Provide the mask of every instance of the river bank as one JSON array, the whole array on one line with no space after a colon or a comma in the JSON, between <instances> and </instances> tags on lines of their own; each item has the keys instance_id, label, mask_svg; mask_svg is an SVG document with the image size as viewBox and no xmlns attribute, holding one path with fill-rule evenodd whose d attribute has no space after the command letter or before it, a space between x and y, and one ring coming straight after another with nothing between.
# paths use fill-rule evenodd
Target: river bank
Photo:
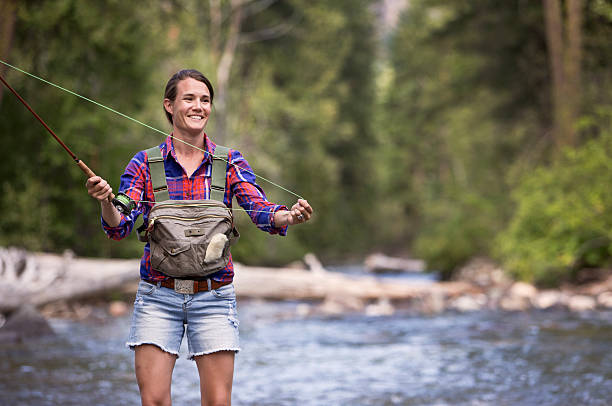
<instances>
[{"instance_id":1,"label":"river bank","mask_svg":"<svg viewBox=\"0 0 612 406\"><path fill-rule=\"evenodd\" d=\"M238 299L282 301L300 301L297 310L301 316L335 316L345 314L362 314L370 316L388 316L396 314L413 314L430 315L450 312L499 311L507 312L555 309L580 312L612 309L612 270L601 270L591 274L591 280L579 285L565 285L557 289L538 289L530 284L510 280L497 264L485 259L475 259L456 272L454 281L441 282L425 273L413 273L391 277L368 273L363 263L352 267L325 268L314 255L308 254L300 263L284 268L253 267L235 263L235 285ZM0 337L3 323L24 303L40 308L47 317L69 317L80 319L109 315L121 316L129 312L138 282L138 260L124 260L77 258L69 255L33 254L15 250L5 251L0 272L1 286L0 303Z\"/></svg>"},{"instance_id":2,"label":"river bank","mask_svg":"<svg viewBox=\"0 0 612 406\"><path fill-rule=\"evenodd\" d=\"M473 262L457 275L471 287L454 295L445 295L434 278L428 275L409 275L407 279L401 276L386 277L378 276L377 279L385 279L387 283L398 283L398 279L404 283L422 287L413 296L391 299L387 297L372 298L360 298L354 295L343 295L337 291L332 295L311 292L307 289L300 290L300 294L286 292L283 297L265 287L254 292L256 284L244 278L279 277L278 270L257 271L248 267L244 269L238 264L236 286L239 302L248 305L269 302L285 309L282 318L302 318L358 316L377 317L394 316L403 317L430 316L463 313L480 313L553 312L559 314L585 314L596 312L612 316L612 308L607 300L611 281L609 277L583 285L567 286L557 290L539 290L528 284L510 281L501 276L489 262L479 260ZM118 290L84 300L57 301L41 307L40 312L47 318L59 318L77 320L94 320L103 321L110 317L122 317L130 313L138 282L133 282ZM348 269L341 267L324 275L333 280L335 274L352 277L363 272L359 266L353 266ZM473 267L479 267L488 270L475 272ZM285 308L279 303L292 303ZM293 279L296 273L291 273L289 279ZM273 276L261 272L274 272ZM312 275L301 276L312 279ZM289 287L293 284L285 282Z\"/></svg>"}]
</instances>

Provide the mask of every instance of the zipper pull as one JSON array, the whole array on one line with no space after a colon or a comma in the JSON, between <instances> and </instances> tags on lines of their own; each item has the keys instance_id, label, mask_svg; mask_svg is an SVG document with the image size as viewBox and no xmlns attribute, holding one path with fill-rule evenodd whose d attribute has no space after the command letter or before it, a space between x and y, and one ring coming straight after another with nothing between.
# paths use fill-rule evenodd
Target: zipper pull
<instances>
[{"instance_id":1,"label":"zipper pull","mask_svg":"<svg viewBox=\"0 0 612 406\"><path fill-rule=\"evenodd\" d=\"M156 219L156 217L153 217L153 218L149 220L149 223L146 230L148 232L152 230L154 225L154 223Z\"/></svg>"}]
</instances>

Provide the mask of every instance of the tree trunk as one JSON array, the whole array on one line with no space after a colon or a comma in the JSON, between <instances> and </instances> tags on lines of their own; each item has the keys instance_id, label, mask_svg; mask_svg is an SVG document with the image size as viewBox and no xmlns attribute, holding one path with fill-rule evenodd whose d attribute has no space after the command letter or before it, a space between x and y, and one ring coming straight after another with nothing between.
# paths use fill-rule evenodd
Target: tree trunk
<instances>
[{"instance_id":1,"label":"tree trunk","mask_svg":"<svg viewBox=\"0 0 612 406\"><path fill-rule=\"evenodd\" d=\"M229 14L224 17L223 5L228 3L220 0L209 0L210 16L208 39L211 50L211 56L216 67L215 100L215 121L214 138L217 143L224 144L228 141L227 136L228 119L227 102L230 86L230 76L239 43L244 42L242 30L243 21L247 16L261 12L276 2L278 0L229 0ZM250 42L265 40L283 35L285 31L277 32L273 30L272 34L258 38L251 38ZM229 24L223 25L225 20L229 20Z\"/></svg>"},{"instance_id":2,"label":"tree trunk","mask_svg":"<svg viewBox=\"0 0 612 406\"><path fill-rule=\"evenodd\" d=\"M569 136L569 145L576 145L576 133L575 124L579 118L581 103L581 72L582 50L582 40L583 0L566 0L566 11L567 17L566 38L567 42L565 60L566 94L566 98L568 105L567 118L570 129Z\"/></svg>"},{"instance_id":3,"label":"tree trunk","mask_svg":"<svg viewBox=\"0 0 612 406\"><path fill-rule=\"evenodd\" d=\"M231 14L229 27L226 40L218 62L216 75L217 81L216 85L217 95L215 102L216 117L215 122L215 138L216 142L223 144L227 142L227 99L229 88L230 74L239 41L241 30L243 10L243 4L242 0L232 0L231 5Z\"/></svg>"},{"instance_id":4,"label":"tree trunk","mask_svg":"<svg viewBox=\"0 0 612 406\"><path fill-rule=\"evenodd\" d=\"M11 49L16 17L16 0L0 0L0 59L7 62ZM0 67L0 75L4 76L8 68L3 63ZM1 106L4 87L0 85L0 104Z\"/></svg>"},{"instance_id":5,"label":"tree trunk","mask_svg":"<svg viewBox=\"0 0 612 406\"><path fill-rule=\"evenodd\" d=\"M546 36L551 77L552 120L555 143L558 147L576 145L576 135L575 124L579 114L581 101L581 87L582 29L582 0L565 0L566 18L564 22L561 4L561 0L543 0Z\"/></svg>"}]
</instances>

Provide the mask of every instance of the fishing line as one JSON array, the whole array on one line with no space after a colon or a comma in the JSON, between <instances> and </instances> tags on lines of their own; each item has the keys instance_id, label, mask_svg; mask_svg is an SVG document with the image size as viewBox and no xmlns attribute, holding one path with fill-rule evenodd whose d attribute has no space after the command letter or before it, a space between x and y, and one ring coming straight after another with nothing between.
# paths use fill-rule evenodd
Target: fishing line
<instances>
[{"instance_id":1,"label":"fishing line","mask_svg":"<svg viewBox=\"0 0 612 406\"><path fill-rule=\"evenodd\" d=\"M96 105L97 106L105 109L154 131L158 132L173 139L183 143L200 151L206 154L206 150L200 148L174 136L140 121L127 115L91 99L42 78L21 69L2 60L0 60L1 63L28 76L29 76L59 89ZM300 199L303 199L303 197L292 191L262 176L256 174L252 171L247 170L234 163L227 161L224 157L213 155L215 157L241 170L251 174L257 178L261 179L278 188L295 196Z\"/></svg>"},{"instance_id":2,"label":"fishing line","mask_svg":"<svg viewBox=\"0 0 612 406\"><path fill-rule=\"evenodd\" d=\"M239 211L243 211L249 213L264 213L271 214L271 212L267 210L252 210L246 209L239 207L238 208L234 207L227 207L228 212L229 211L235 211L235 210ZM138 203L149 203L153 204L157 203L155 201L139 200ZM281 205L276 205L279 206Z\"/></svg>"},{"instance_id":3,"label":"fishing line","mask_svg":"<svg viewBox=\"0 0 612 406\"><path fill-rule=\"evenodd\" d=\"M267 210L253 210L245 209L241 207L236 208L234 207L227 207L227 210L232 211L243 211L249 213L266 213L270 214L271 212ZM157 203L154 201L142 200L138 200L138 202L133 201L134 205L130 209L123 212L125 214L129 214L133 208L135 208L137 204L144 203L148 203L153 204ZM132 199L124 193L130 190L138 190L133 187L124 190L122 194L124 196L130 200ZM144 192L139 192L143 195L144 195ZM127 204L124 206L127 207Z\"/></svg>"}]
</instances>

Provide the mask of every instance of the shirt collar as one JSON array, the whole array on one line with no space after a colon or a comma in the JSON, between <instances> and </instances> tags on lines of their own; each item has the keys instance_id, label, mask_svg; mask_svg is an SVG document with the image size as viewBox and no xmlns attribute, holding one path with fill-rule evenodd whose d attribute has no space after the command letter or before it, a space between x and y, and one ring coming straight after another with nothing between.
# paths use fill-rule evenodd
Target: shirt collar
<instances>
[{"instance_id":1,"label":"shirt collar","mask_svg":"<svg viewBox=\"0 0 612 406\"><path fill-rule=\"evenodd\" d=\"M216 148L216 144L204 132L204 153L203 162L209 163L212 162L212 157ZM165 147L162 153L164 160L166 160L169 154L177 163L178 161L174 147L173 138L172 133L165 139Z\"/></svg>"}]
</instances>

